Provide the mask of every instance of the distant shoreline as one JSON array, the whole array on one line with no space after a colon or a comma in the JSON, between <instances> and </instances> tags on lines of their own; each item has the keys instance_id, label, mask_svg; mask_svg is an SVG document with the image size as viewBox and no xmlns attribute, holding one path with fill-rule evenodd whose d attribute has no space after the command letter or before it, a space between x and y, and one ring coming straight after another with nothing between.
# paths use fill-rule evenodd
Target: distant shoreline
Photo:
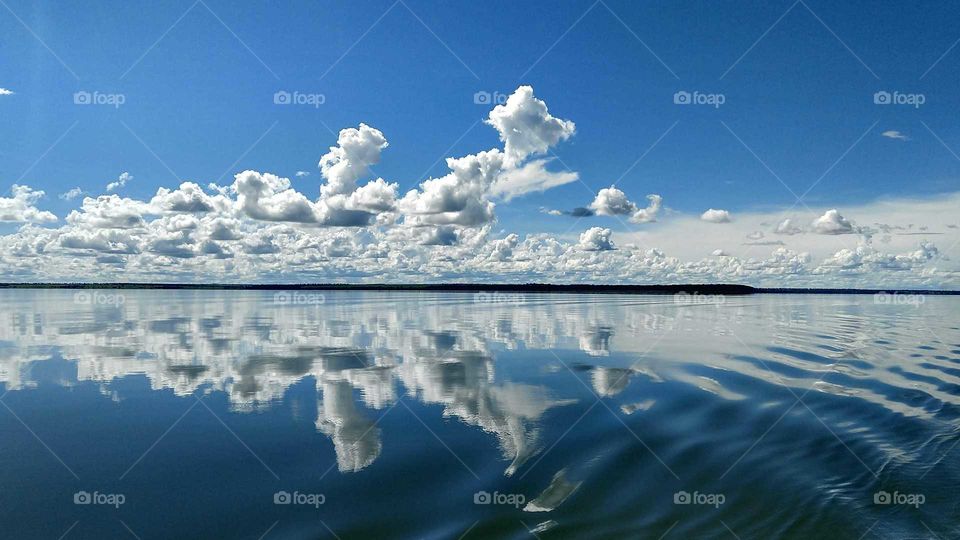
<instances>
[{"instance_id":1,"label":"distant shoreline","mask_svg":"<svg viewBox=\"0 0 960 540\"><path fill-rule=\"evenodd\" d=\"M455 283L441 284L357 284L335 283L233 284L201 283L0 283L0 289L60 289L195 290L264 290L391 291L452 292L562 293L617 294L675 294L679 293L731 295L774 294L871 294L884 293L891 294L960 295L960 290L888 289L791 288L766 288L732 284L625 285L575 284L548 284L534 283L512 284Z\"/></svg>"}]
</instances>

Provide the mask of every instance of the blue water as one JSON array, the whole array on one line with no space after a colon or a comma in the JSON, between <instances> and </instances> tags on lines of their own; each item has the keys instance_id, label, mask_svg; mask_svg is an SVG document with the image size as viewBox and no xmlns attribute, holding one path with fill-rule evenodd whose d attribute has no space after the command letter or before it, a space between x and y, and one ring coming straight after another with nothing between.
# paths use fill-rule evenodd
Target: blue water
<instances>
[{"instance_id":1,"label":"blue water","mask_svg":"<svg viewBox=\"0 0 960 540\"><path fill-rule=\"evenodd\" d=\"M955 538L959 536L960 414L960 299L930 296L881 301L872 296L769 296L681 298L658 296L325 292L312 293L153 291L2 291L0 295L0 534L4 538L679 538Z\"/></svg>"}]
</instances>

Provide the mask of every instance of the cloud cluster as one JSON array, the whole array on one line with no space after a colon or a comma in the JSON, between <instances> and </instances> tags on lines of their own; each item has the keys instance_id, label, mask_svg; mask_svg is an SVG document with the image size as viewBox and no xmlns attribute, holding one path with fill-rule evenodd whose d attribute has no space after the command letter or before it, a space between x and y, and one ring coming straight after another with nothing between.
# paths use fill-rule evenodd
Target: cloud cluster
<instances>
[{"instance_id":1,"label":"cloud cluster","mask_svg":"<svg viewBox=\"0 0 960 540\"><path fill-rule=\"evenodd\" d=\"M712 223L728 223L732 221L731 213L726 210L715 209L711 208L704 212L701 216L701 220Z\"/></svg>"},{"instance_id":2,"label":"cloud cluster","mask_svg":"<svg viewBox=\"0 0 960 540\"><path fill-rule=\"evenodd\" d=\"M17 230L0 236L0 266L9 280L36 281L97 280L267 282L300 281L374 281L378 282L513 281L635 283L729 282L784 286L956 286L960 277L944 252L932 243L926 225L914 227L913 216L940 216L936 232L951 226L960 197L941 201L935 211L922 203L890 204L879 209L845 208L862 226L833 209L818 211L816 216L738 214L735 221L727 210L711 209L698 216L663 210L663 197L651 193L643 208L614 186L602 189L588 206L567 212L543 210L551 214L622 217L634 224L661 223L642 227L587 227L561 234L495 232L496 208L510 199L578 180L577 172L549 170L559 160L543 155L575 133L573 122L552 116L544 103L525 85L490 112L487 123L497 130L503 146L445 160L449 171L401 194L398 185L375 175L375 168L390 145L382 132L365 124L342 130L318 163L321 179L317 199L298 192L287 177L254 170L240 171L227 186L185 181L173 188L161 187L146 201L114 194L87 196L78 187L60 196L66 201L83 198L58 226L54 214L36 207L45 194L25 186L13 186L11 198L0 198L0 221L19 224ZM133 179L125 172L112 190Z\"/></svg>"},{"instance_id":3,"label":"cloud cluster","mask_svg":"<svg viewBox=\"0 0 960 540\"><path fill-rule=\"evenodd\" d=\"M0 197L0 222L12 222L49 223L57 221L57 217L50 212L38 210L34 205L45 195L44 191L36 191L27 186L13 185L11 189L13 197L9 198Z\"/></svg>"},{"instance_id":4,"label":"cloud cluster","mask_svg":"<svg viewBox=\"0 0 960 540\"><path fill-rule=\"evenodd\" d=\"M835 209L831 209L815 220L811 225L812 231L818 234L826 234L830 235L845 234L850 234L855 232L853 225Z\"/></svg>"},{"instance_id":5,"label":"cloud cluster","mask_svg":"<svg viewBox=\"0 0 960 540\"><path fill-rule=\"evenodd\" d=\"M520 86L502 105L498 105L492 110L486 123L494 127L499 133L508 162L514 165L523 161L529 156L545 153L552 147L573 135L575 131L575 125L572 121L556 118L549 113L545 102L535 97L531 86Z\"/></svg>"},{"instance_id":6,"label":"cloud cluster","mask_svg":"<svg viewBox=\"0 0 960 540\"><path fill-rule=\"evenodd\" d=\"M126 183L130 181L134 178L129 172L124 172L119 175L117 180L109 183L106 187L107 192L114 191L122 187L125 187Z\"/></svg>"},{"instance_id":7,"label":"cloud cluster","mask_svg":"<svg viewBox=\"0 0 960 540\"><path fill-rule=\"evenodd\" d=\"M648 204L645 208L641 208L635 203L629 200L624 192L612 186L600 190L591 204L587 207L593 214L605 216L628 216L629 221L636 223L645 223L654 222L662 208L662 199L660 195L652 194L647 196Z\"/></svg>"}]
</instances>

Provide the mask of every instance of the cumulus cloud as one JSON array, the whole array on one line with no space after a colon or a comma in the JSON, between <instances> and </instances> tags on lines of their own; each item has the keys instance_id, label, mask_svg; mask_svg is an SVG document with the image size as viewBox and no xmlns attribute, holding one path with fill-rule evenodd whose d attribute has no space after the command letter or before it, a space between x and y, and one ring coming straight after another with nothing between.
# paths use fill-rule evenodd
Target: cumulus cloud
<instances>
[{"instance_id":1,"label":"cumulus cloud","mask_svg":"<svg viewBox=\"0 0 960 540\"><path fill-rule=\"evenodd\" d=\"M237 174L232 188L238 195L238 202L242 211L251 218L264 221L310 223L316 223L318 218L312 202L303 195L291 188L289 179L279 177L272 174L248 170Z\"/></svg>"},{"instance_id":2,"label":"cumulus cloud","mask_svg":"<svg viewBox=\"0 0 960 540\"><path fill-rule=\"evenodd\" d=\"M296 192L288 178L253 170L239 172L230 185L202 187L190 181L159 190L145 202L112 194L84 198L80 208L68 214L64 227L35 226L57 218L34 207L43 193L17 186L11 199L0 198L0 220L21 223L14 232L0 235L0 269L11 279L69 281L88 276L103 279L254 282L261 281L351 281L404 282L460 280L652 283L732 282L776 286L847 286L851 274L860 286L960 287L960 268L929 240L936 234L949 246L958 238L956 214L960 193L924 200L891 200L845 208L863 223L872 223L886 235L873 245L868 228L856 226L834 210L819 208L815 215L738 211L736 220L720 228L697 215L673 212L667 224L619 233L615 246L610 228L594 227L573 238L533 232L523 235L494 228L495 208L512 198L576 180L576 172L551 172L552 160L542 154L574 133L573 123L552 117L540 100L522 87L489 121L499 132L504 146L446 160L449 171L399 195L397 184L378 177L363 184L388 144L381 132L365 124L341 131L336 144L320 160L322 182L318 199ZM649 195L644 209L613 186L603 189L589 206L568 211L541 209L548 214L621 216L638 224L656 220L663 207L660 195ZM729 240L746 236L752 245L746 248ZM765 241L762 231L776 233L783 240ZM703 246L725 246L712 253Z\"/></svg>"},{"instance_id":3,"label":"cumulus cloud","mask_svg":"<svg viewBox=\"0 0 960 540\"><path fill-rule=\"evenodd\" d=\"M381 178L377 179L359 188L351 194L347 202L347 206L351 209L360 210L372 213L380 213L393 211L396 205L398 184L389 184Z\"/></svg>"},{"instance_id":4,"label":"cumulus cloud","mask_svg":"<svg viewBox=\"0 0 960 540\"><path fill-rule=\"evenodd\" d=\"M6 88L0 87L0 96L7 95L14 95L12 94L16 93Z\"/></svg>"},{"instance_id":5,"label":"cumulus cloud","mask_svg":"<svg viewBox=\"0 0 960 540\"><path fill-rule=\"evenodd\" d=\"M329 152L321 157L319 164L322 175L328 182L320 187L322 196L349 195L357 188L356 181L368 174L370 166L378 164L382 151L389 145L382 132L365 124L361 123L358 128L348 128L340 131L336 146L330 147Z\"/></svg>"},{"instance_id":6,"label":"cumulus cloud","mask_svg":"<svg viewBox=\"0 0 960 540\"><path fill-rule=\"evenodd\" d=\"M68 224L79 228L102 229L125 229L139 227L145 225L144 215L150 213L149 204L129 198L122 198L115 194L100 196L96 198L85 197L79 210L72 211L66 218Z\"/></svg>"},{"instance_id":7,"label":"cumulus cloud","mask_svg":"<svg viewBox=\"0 0 960 540\"><path fill-rule=\"evenodd\" d=\"M206 194L198 184L191 182L183 182L176 191L161 187L149 203L161 212L176 212L201 213L213 211L215 206L214 198Z\"/></svg>"},{"instance_id":8,"label":"cumulus cloud","mask_svg":"<svg viewBox=\"0 0 960 540\"><path fill-rule=\"evenodd\" d=\"M700 217L701 220L712 223L729 223L732 219L731 215L727 210L715 209L711 208L704 212Z\"/></svg>"},{"instance_id":9,"label":"cumulus cloud","mask_svg":"<svg viewBox=\"0 0 960 540\"><path fill-rule=\"evenodd\" d=\"M532 160L521 167L504 171L491 186L491 195L503 197L507 202L512 198L534 192L540 192L579 180L579 173L569 171L553 172L546 170L546 164L554 160L551 159Z\"/></svg>"},{"instance_id":10,"label":"cumulus cloud","mask_svg":"<svg viewBox=\"0 0 960 540\"><path fill-rule=\"evenodd\" d=\"M575 125L572 121L560 119L550 115L545 102L535 97L531 86L521 86L501 105L497 105L490 113L486 123L494 127L499 133L508 160L512 163L519 163L531 155L543 154L551 147L573 135L575 131Z\"/></svg>"},{"instance_id":11,"label":"cumulus cloud","mask_svg":"<svg viewBox=\"0 0 960 540\"><path fill-rule=\"evenodd\" d=\"M637 211L637 205L628 199L624 192L612 186L609 188L604 188L599 191L594 200L588 207L597 214L608 216L632 214Z\"/></svg>"},{"instance_id":12,"label":"cumulus cloud","mask_svg":"<svg viewBox=\"0 0 960 540\"><path fill-rule=\"evenodd\" d=\"M552 172L545 169L551 159L539 159L524 163L527 157L546 152L549 148L572 135L574 131L574 123L551 116L544 102L534 97L532 87L522 85L501 105L496 106L486 122L497 130L504 145L503 151L496 148L457 158L447 158L446 162L450 172L442 177L427 179L417 189L409 190L398 203L399 210L405 217L403 223L411 226L452 225L464 227L478 227L493 222L495 205L490 198L501 197L507 200L531 192L542 191L577 180L577 172Z\"/></svg>"},{"instance_id":13,"label":"cumulus cloud","mask_svg":"<svg viewBox=\"0 0 960 540\"><path fill-rule=\"evenodd\" d=\"M100 253L111 254L136 254L141 252L139 239L127 231L111 229L94 230L79 228L66 231L59 236L59 245L70 250L83 250Z\"/></svg>"},{"instance_id":14,"label":"cumulus cloud","mask_svg":"<svg viewBox=\"0 0 960 540\"><path fill-rule=\"evenodd\" d=\"M399 203L400 210L411 217L414 224L421 224L474 226L486 223L493 219L494 204L488 200L489 189L504 167L504 155L498 148L459 158L449 158L445 161L452 172L442 177L424 181L418 190L410 190Z\"/></svg>"},{"instance_id":15,"label":"cumulus cloud","mask_svg":"<svg viewBox=\"0 0 960 540\"><path fill-rule=\"evenodd\" d=\"M907 136L899 131L893 130L889 130L881 133L882 136L893 139L904 140L910 140Z\"/></svg>"},{"instance_id":16,"label":"cumulus cloud","mask_svg":"<svg viewBox=\"0 0 960 540\"><path fill-rule=\"evenodd\" d=\"M819 273L837 272L843 275L879 273L886 271L908 271L934 260L942 258L938 248L932 242L921 242L914 251L898 254L885 253L878 250L867 242L861 241L855 249L843 248L824 260L814 272Z\"/></svg>"},{"instance_id":17,"label":"cumulus cloud","mask_svg":"<svg viewBox=\"0 0 960 540\"><path fill-rule=\"evenodd\" d=\"M58 198L68 201L72 200L86 193L79 187L74 187L66 192L59 195L58 194Z\"/></svg>"},{"instance_id":18,"label":"cumulus cloud","mask_svg":"<svg viewBox=\"0 0 960 540\"><path fill-rule=\"evenodd\" d=\"M845 234L850 234L855 232L853 225L835 209L830 209L811 224L813 232L820 234L832 235Z\"/></svg>"},{"instance_id":19,"label":"cumulus cloud","mask_svg":"<svg viewBox=\"0 0 960 540\"><path fill-rule=\"evenodd\" d=\"M588 207L591 212L597 215L611 216L628 215L631 222L638 223L646 223L655 221L662 207L662 197L658 195L648 195L648 206L640 209L637 204L629 200L624 192L615 187L600 189L594 200Z\"/></svg>"},{"instance_id":20,"label":"cumulus cloud","mask_svg":"<svg viewBox=\"0 0 960 540\"><path fill-rule=\"evenodd\" d=\"M794 225L793 221L789 218L784 218L776 227L774 231L776 234L785 235L793 235L802 233L803 229L798 226Z\"/></svg>"},{"instance_id":21,"label":"cumulus cloud","mask_svg":"<svg viewBox=\"0 0 960 540\"><path fill-rule=\"evenodd\" d=\"M296 177L306 177L310 175L311 173L307 171L298 170L295 174Z\"/></svg>"},{"instance_id":22,"label":"cumulus cloud","mask_svg":"<svg viewBox=\"0 0 960 540\"><path fill-rule=\"evenodd\" d=\"M655 222L658 215L662 207L662 198L660 195L652 194L647 196L648 202L647 207L637 209L630 217L630 221L634 223L642 223Z\"/></svg>"},{"instance_id":23,"label":"cumulus cloud","mask_svg":"<svg viewBox=\"0 0 960 540\"><path fill-rule=\"evenodd\" d=\"M614 250L615 247L611 239L612 232L609 228L593 227L580 234L578 246L585 251L605 251Z\"/></svg>"},{"instance_id":24,"label":"cumulus cloud","mask_svg":"<svg viewBox=\"0 0 960 540\"><path fill-rule=\"evenodd\" d=\"M132 180L135 178L128 172L121 173L116 181L111 182L106 186L106 190L109 192L125 186L127 182Z\"/></svg>"},{"instance_id":25,"label":"cumulus cloud","mask_svg":"<svg viewBox=\"0 0 960 540\"><path fill-rule=\"evenodd\" d=\"M49 211L38 210L34 205L45 195L44 191L32 189L28 186L14 184L11 189L13 197L9 198L0 197L0 222L39 223L57 222L57 217Z\"/></svg>"}]
</instances>

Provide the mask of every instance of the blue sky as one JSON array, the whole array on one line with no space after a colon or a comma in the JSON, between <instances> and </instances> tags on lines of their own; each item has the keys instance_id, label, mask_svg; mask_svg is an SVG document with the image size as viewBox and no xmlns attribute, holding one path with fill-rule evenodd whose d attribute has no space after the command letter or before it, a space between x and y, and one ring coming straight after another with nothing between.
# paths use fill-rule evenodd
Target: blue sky
<instances>
[{"instance_id":1,"label":"blue sky","mask_svg":"<svg viewBox=\"0 0 960 540\"><path fill-rule=\"evenodd\" d=\"M498 204L493 234L578 234L592 224L631 234L643 227L601 216L579 224L540 213L540 208L563 209L589 205L597 191L614 183L634 201L659 193L670 212L696 215L711 207L737 214L785 209L819 179L802 201L816 209L865 205L885 199L947 197L958 190L960 129L956 121L960 67L956 5L805 2L559 2L547 9L533 2L341 2L291 3L170 2L140 5L123 2L63 3L5 0L7 9L0 9L0 86L14 93L0 96L0 190L16 183L47 192L37 206L62 218L83 202L56 197L76 185L95 197L124 171L135 178L117 192L122 196L147 201L162 185L173 189L183 180L228 185L236 173L250 168L291 178L294 189L316 199L321 179L316 162L337 140L336 132L363 122L381 131L390 144L372 173L398 185L401 196L427 177L447 174L442 157L459 157L498 146L498 132L482 122L492 107L473 102L476 91L507 97L520 85L531 85L554 116L576 122L576 134L551 148L549 170L575 170L581 180ZM277 90L325 96L320 106L277 106L273 98ZM79 91L123 95L122 106L77 106L72 96ZM874 93L881 90L924 96L921 106L874 104ZM724 95L721 107L674 104L677 91ZM906 139L880 135L893 130Z\"/></svg>"}]
</instances>

